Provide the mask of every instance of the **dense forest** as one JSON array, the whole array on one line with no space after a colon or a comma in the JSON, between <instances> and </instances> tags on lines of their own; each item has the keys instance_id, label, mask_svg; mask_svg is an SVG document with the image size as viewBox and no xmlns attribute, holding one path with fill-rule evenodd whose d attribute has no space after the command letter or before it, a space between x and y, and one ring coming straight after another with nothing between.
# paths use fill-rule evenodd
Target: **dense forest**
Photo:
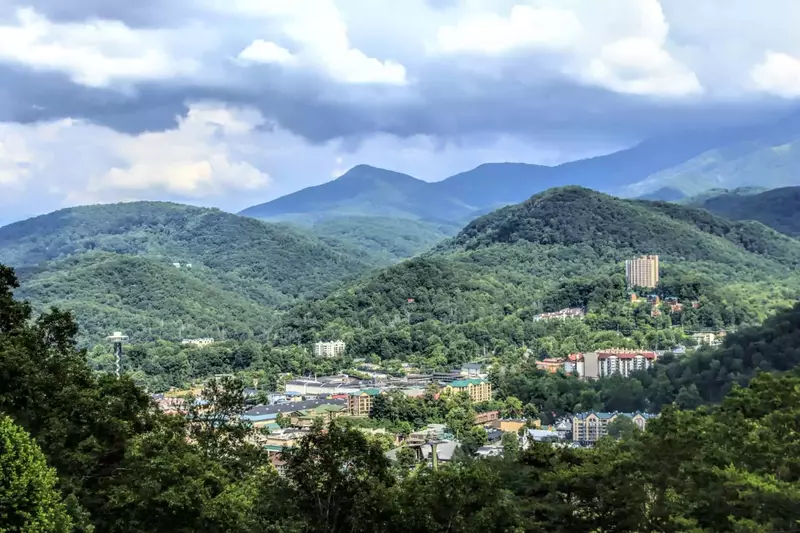
<instances>
[{"instance_id":1,"label":"dense forest","mask_svg":"<svg viewBox=\"0 0 800 533\"><path fill-rule=\"evenodd\" d=\"M81 338L94 341L120 328L137 340L179 339L183 336L251 337L265 334L275 310L300 298L312 296L329 284L368 270L374 263L364 251L330 238L323 241L311 234L284 225L270 224L213 210L170 203L138 202L67 209L0 228L0 260L18 268L23 284L19 296L30 299L39 310L52 303L75 311L82 324Z\"/></svg>"},{"instance_id":2,"label":"dense forest","mask_svg":"<svg viewBox=\"0 0 800 533\"><path fill-rule=\"evenodd\" d=\"M511 439L504 443L504 458L474 460L464 457L435 470L415 463L405 455L393 464L378 441L339 424L313 432L296 447L283 453L283 475L278 474L260 448L252 444L253 430L235 416L241 409L241 383L211 381L204 393L204 409L189 408L185 417L162 415L126 375L119 379L94 374L75 345L77 326L69 315L55 310L33 318L30 307L12 298L16 280L12 270L0 266L0 411L6 416L0 419L0 514L8 531L173 533L178 532L426 532L719 531L777 532L794 530L800 505L800 477L797 421L800 417L800 375L764 373L755 377L746 388L732 387L719 406L690 410L668 406L643 431L616 432L592 449L571 449L538 442L523 450ZM775 320L738 338L724 349L768 355L762 341L771 341L769 359L773 364L797 353L796 318Z\"/></svg>"},{"instance_id":3,"label":"dense forest","mask_svg":"<svg viewBox=\"0 0 800 533\"><path fill-rule=\"evenodd\" d=\"M426 367L442 367L482 357L514 358L529 352L537 357L556 356L598 348L668 348L687 343L687 333L757 324L777 309L794 304L800 287L796 267L800 261L800 243L755 222L731 222L701 210L670 204L621 200L580 188L572 187L545 192L522 204L498 210L469 224L464 230L429 253L366 276L335 291L324 299L299 303L282 316L272 339L277 345L305 345L319 339L340 338L348 342L348 353L354 357L401 359ZM624 280L624 259L649 252L661 255L662 282L657 293L680 298L686 304L681 311L654 311L651 305L631 305ZM586 307L586 320L566 323L535 322L535 314L569 306Z\"/></svg>"}]
</instances>

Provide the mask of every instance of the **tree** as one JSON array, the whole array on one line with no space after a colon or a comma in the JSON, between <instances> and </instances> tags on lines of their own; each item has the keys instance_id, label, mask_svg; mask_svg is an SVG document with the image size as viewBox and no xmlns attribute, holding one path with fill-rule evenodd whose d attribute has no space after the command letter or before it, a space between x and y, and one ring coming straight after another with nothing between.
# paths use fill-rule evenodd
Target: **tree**
<instances>
[{"instance_id":1,"label":"tree","mask_svg":"<svg viewBox=\"0 0 800 533\"><path fill-rule=\"evenodd\" d=\"M616 439L625 438L625 439L630 438L635 435L635 432L639 430L631 417L624 415L618 415L608 424L607 429L608 435Z\"/></svg>"},{"instance_id":2,"label":"tree","mask_svg":"<svg viewBox=\"0 0 800 533\"><path fill-rule=\"evenodd\" d=\"M54 470L47 466L45 457L40 449L27 433L6 416L0 416L0 531L12 533L16 532L65 533L72 530L72 521L66 509L60 493L56 487L57 478Z\"/></svg>"},{"instance_id":3,"label":"tree","mask_svg":"<svg viewBox=\"0 0 800 533\"><path fill-rule=\"evenodd\" d=\"M369 442L362 432L331 424L326 433L318 426L295 447L286 450L283 454L286 461L286 476L294 491L293 500L298 510L300 519L304 521L309 532L332 533L362 531L389 512L390 501L386 499L386 492L394 483L389 461L376 443Z\"/></svg>"}]
</instances>

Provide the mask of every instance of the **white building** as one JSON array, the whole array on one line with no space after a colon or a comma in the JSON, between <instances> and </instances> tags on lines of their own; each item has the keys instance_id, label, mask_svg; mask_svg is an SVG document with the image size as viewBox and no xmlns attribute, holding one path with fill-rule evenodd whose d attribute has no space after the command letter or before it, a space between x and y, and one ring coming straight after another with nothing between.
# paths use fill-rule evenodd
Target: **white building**
<instances>
[{"instance_id":1,"label":"white building","mask_svg":"<svg viewBox=\"0 0 800 533\"><path fill-rule=\"evenodd\" d=\"M650 368L659 356L654 352L647 352L620 350L606 350L601 352L593 352L582 354L570 354L564 364L564 370L568 373L575 372L580 378L593 379L619 374L627 378L634 372Z\"/></svg>"},{"instance_id":2,"label":"white building","mask_svg":"<svg viewBox=\"0 0 800 533\"><path fill-rule=\"evenodd\" d=\"M318 342L313 345L313 352L316 357L329 358L343 356L346 348L346 343L340 340L335 340L337 341Z\"/></svg>"},{"instance_id":3,"label":"white building","mask_svg":"<svg viewBox=\"0 0 800 533\"><path fill-rule=\"evenodd\" d=\"M182 345L191 345L201 347L207 346L212 344L215 342L213 338L199 338L195 339L183 339L181 342Z\"/></svg>"}]
</instances>

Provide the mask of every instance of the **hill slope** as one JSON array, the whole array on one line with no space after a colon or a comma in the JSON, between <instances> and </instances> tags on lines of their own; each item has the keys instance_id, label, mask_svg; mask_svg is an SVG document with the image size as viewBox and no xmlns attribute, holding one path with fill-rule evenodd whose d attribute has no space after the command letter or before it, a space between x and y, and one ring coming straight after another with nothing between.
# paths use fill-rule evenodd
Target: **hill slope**
<instances>
[{"instance_id":1,"label":"hill slope","mask_svg":"<svg viewBox=\"0 0 800 533\"><path fill-rule=\"evenodd\" d=\"M421 359L434 366L476 357L485 349L503 352L545 336L531 318L537 313L570 305L585 305L589 299L612 300L618 306L598 328L609 329L607 341L611 348L628 342L619 337L621 331L642 327L642 321L655 322L649 315L635 316L625 297L623 260L639 254L656 253L662 256L662 278L667 292L678 292L687 299L702 294L710 303L700 311L686 310L685 325L696 327L718 327L762 318L769 309L796 298L797 280L791 278L800 261L800 243L757 223L728 221L701 210L666 203L622 200L576 186L542 192L522 204L506 207L472 222L454 238L444 242L430 253L377 272L318 301L300 304L283 318L277 332L280 342L310 342L318 338L341 337L349 343L348 351L353 356ZM776 279L793 281L776 285Z\"/></svg>"},{"instance_id":2,"label":"hill slope","mask_svg":"<svg viewBox=\"0 0 800 533\"><path fill-rule=\"evenodd\" d=\"M454 235L459 231L460 226L452 223L437 223L420 220L382 217L345 216L332 218L315 223L308 230L323 240L334 239L338 243L345 243L369 256L374 263L385 266L393 264L428 250L445 239Z\"/></svg>"},{"instance_id":3,"label":"hill slope","mask_svg":"<svg viewBox=\"0 0 800 533\"><path fill-rule=\"evenodd\" d=\"M765 191L760 193L744 195L735 193L723 194L706 200L700 205L705 209L724 217L735 220L753 220L758 221L782 233L795 237L800 237L800 187L787 187Z\"/></svg>"},{"instance_id":4,"label":"hill slope","mask_svg":"<svg viewBox=\"0 0 800 533\"><path fill-rule=\"evenodd\" d=\"M162 304L167 300L178 302L180 308L202 308L204 316L219 315L220 323L258 305L263 309L254 315L263 319L269 310L311 294L328 284L368 269L367 258L332 240L328 242L285 226L265 223L215 210L168 203L137 202L124 204L92 206L67 209L0 228L0 261L21 270L22 294L28 294L36 306L49 305L54 298L70 309L94 310L97 315L109 314L109 303L122 298L134 286L139 296L130 305L142 314L138 323L174 320L177 307ZM136 324L124 320L116 325L136 338L143 334ZM99 324L109 321L104 317L79 315L80 323ZM219 329L207 321L195 331L210 335ZM112 279L115 268L121 271L112 284L93 280ZM178 338L181 332L173 328L168 333L168 338ZM98 329L84 332L94 338L104 333ZM145 282L151 275L142 277L142 270L155 276L151 285ZM172 280L162 285L158 279Z\"/></svg>"}]
</instances>

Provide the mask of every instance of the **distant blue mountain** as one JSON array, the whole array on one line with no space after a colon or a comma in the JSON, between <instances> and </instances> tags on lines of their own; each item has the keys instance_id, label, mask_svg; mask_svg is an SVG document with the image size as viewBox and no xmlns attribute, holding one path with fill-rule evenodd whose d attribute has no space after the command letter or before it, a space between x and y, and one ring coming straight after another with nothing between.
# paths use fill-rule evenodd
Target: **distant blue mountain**
<instances>
[{"instance_id":1,"label":"distant blue mountain","mask_svg":"<svg viewBox=\"0 0 800 533\"><path fill-rule=\"evenodd\" d=\"M675 201L714 187L729 188L768 183L773 187L800 184L800 114L774 124L688 133L651 139L631 148L610 154L549 167L522 163L488 163L438 182L425 182L404 174L364 165L357 166L338 179L315 187L308 188L242 211L242 215L271 220L317 220L341 216L377 216L463 222L504 205L522 202L534 194L555 187L576 185L619 196Z\"/></svg>"}]
</instances>

